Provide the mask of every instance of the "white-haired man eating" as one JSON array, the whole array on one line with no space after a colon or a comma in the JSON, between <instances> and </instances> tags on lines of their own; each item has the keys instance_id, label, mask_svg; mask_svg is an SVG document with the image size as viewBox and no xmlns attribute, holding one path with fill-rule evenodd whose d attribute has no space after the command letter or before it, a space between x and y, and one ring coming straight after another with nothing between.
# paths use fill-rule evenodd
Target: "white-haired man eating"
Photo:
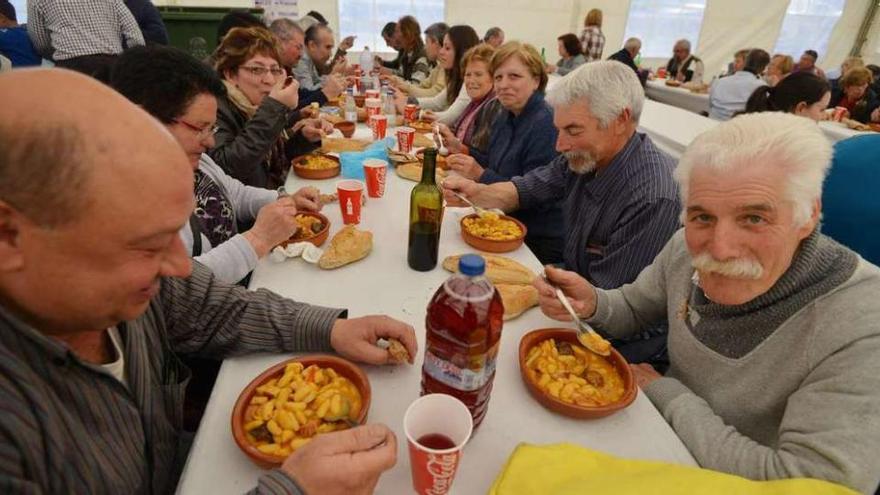
<instances>
[{"instance_id":1,"label":"white-haired man eating","mask_svg":"<svg viewBox=\"0 0 880 495\"><path fill-rule=\"evenodd\" d=\"M554 125L558 131L556 150L562 154L549 164L510 181L486 185L456 176L448 178L443 184L449 204L463 206L451 191L461 193L480 206L511 211L535 208L562 199L565 228L563 259L566 268L575 271L595 286L611 289L633 281L643 268L650 264L679 226L680 201L672 174L675 164L674 159L656 147L648 136L636 131L644 100L644 93L635 72L616 61L600 61L583 65L557 83L546 99L554 109ZM665 361L665 329L659 328L645 334L646 339L633 340L618 347L630 361Z\"/></svg>"},{"instance_id":2,"label":"white-haired man eating","mask_svg":"<svg viewBox=\"0 0 880 495\"><path fill-rule=\"evenodd\" d=\"M640 387L668 421L701 466L756 479L811 477L835 482L872 494L880 479L880 327L880 269L818 232L822 182L830 163L831 147L814 123L786 114L766 113L738 117L699 136L686 151L675 172L685 206L683 227L633 283L613 290L596 289L575 273L547 268L549 279L563 288L579 315L615 337L625 336L654 321L669 318L670 372L663 378L646 366L632 366ZM534 282L540 293L542 310L553 319L568 319L549 286L539 279Z\"/></svg>"}]
</instances>

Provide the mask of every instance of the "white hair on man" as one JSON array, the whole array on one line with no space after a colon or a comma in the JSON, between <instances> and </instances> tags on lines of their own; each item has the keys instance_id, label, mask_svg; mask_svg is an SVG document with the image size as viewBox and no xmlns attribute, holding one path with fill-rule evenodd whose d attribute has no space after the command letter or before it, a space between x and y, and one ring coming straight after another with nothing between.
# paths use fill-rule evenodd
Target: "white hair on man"
<instances>
[{"instance_id":1,"label":"white hair on man","mask_svg":"<svg viewBox=\"0 0 880 495\"><path fill-rule=\"evenodd\" d=\"M687 204L690 178L694 168L707 167L718 170L727 170L737 167L785 168L787 180L786 196L794 205L794 221L797 226L803 226L811 218L814 202L821 198L822 184L829 168L832 155L832 147L820 128L809 119L781 112L765 112L742 115L721 124L697 137L684 152L673 175L679 184L683 204ZM686 208L682 212L683 222Z\"/></svg>"},{"instance_id":2,"label":"white hair on man","mask_svg":"<svg viewBox=\"0 0 880 495\"><path fill-rule=\"evenodd\" d=\"M624 49L630 51L637 50L641 48L642 44L641 40L638 38L632 37L627 39L624 45Z\"/></svg>"},{"instance_id":3,"label":"white hair on man","mask_svg":"<svg viewBox=\"0 0 880 495\"><path fill-rule=\"evenodd\" d=\"M638 122L644 102L644 91L634 71L626 65L616 61L598 61L583 65L557 82L547 96L548 103L554 107L569 106L581 100L586 101L590 112L599 122L602 129L606 128L628 108L634 124Z\"/></svg>"},{"instance_id":4,"label":"white hair on man","mask_svg":"<svg viewBox=\"0 0 880 495\"><path fill-rule=\"evenodd\" d=\"M689 54L691 50L691 44L689 40L685 39L681 39L675 42L675 48L679 48L680 47L686 50L687 50Z\"/></svg>"}]
</instances>

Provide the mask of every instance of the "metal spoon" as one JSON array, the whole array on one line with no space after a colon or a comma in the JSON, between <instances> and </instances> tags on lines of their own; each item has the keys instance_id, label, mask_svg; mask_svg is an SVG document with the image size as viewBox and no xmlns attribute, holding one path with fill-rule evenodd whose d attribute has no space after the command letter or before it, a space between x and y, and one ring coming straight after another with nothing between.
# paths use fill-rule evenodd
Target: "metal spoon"
<instances>
[{"instance_id":1,"label":"metal spoon","mask_svg":"<svg viewBox=\"0 0 880 495\"><path fill-rule=\"evenodd\" d=\"M476 205L471 201L463 195L455 191L450 189L449 191L458 198L464 202L468 205L481 217L487 213L494 213L500 215L504 215L504 212L501 210L496 208L490 209L486 209Z\"/></svg>"},{"instance_id":2,"label":"metal spoon","mask_svg":"<svg viewBox=\"0 0 880 495\"><path fill-rule=\"evenodd\" d=\"M561 290L547 278L546 274L542 274L543 280L549 285L554 288L557 298L578 326L578 338L579 342L594 353L604 356L610 356L611 344L600 335L588 324L581 319L576 313L567 298Z\"/></svg>"}]
</instances>

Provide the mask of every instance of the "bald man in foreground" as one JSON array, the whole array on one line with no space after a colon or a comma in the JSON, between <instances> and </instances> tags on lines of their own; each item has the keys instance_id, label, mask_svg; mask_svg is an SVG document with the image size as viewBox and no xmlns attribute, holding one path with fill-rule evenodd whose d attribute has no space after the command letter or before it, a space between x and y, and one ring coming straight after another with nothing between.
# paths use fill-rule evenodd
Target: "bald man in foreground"
<instances>
[{"instance_id":1,"label":"bald man in foreground","mask_svg":"<svg viewBox=\"0 0 880 495\"><path fill-rule=\"evenodd\" d=\"M182 401L190 373L176 356L180 354L220 357L263 351L335 351L348 358L373 364L389 363L388 353L374 344L381 337L399 338L413 356L417 347L412 327L386 317L372 316L348 320L346 310L318 307L287 300L264 290L253 292L216 282L209 270L189 259L178 234L193 209L193 175L183 151L159 123L107 87L76 73L56 69L23 71L0 76L0 95L9 96L0 107L0 432L0 493L160 494L173 491L185 458L180 445ZM280 468L263 474L252 494L370 494L381 473L395 464L397 448L393 433L381 424L319 436L289 457Z\"/></svg>"}]
</instances>

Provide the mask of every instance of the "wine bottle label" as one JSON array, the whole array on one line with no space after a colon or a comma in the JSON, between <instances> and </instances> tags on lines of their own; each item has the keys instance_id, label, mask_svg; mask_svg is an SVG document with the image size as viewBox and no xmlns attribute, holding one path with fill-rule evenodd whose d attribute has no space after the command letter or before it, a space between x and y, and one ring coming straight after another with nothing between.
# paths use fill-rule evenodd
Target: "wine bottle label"
<instances>
[{"instance_id":1,"label":"wine bottle label","mask_svg":"<svg viewBox=\"0 0 880 495\"><path fill-rule=\"evenodd\" d=\"M422 206L418 206L418 217L420 222L433 223L439 225L442 221L442 210L437 208L430 208Z\"/></svg>"},{"instance_id":2,"label":"wine bottle label","mask_svg":"<svg viewBox=\"0 0 880 495\"><path fill-rule=\"evenodd\" d=\"M451 362L438 357L428 350L425 354L425 358L423 366L423 371L436 380L452 388L463 391L475 391L489 383L495 373L497 345L494 350L481 355L469 357L469 368L463 368Z\"/></svg>"}]
</instances>

